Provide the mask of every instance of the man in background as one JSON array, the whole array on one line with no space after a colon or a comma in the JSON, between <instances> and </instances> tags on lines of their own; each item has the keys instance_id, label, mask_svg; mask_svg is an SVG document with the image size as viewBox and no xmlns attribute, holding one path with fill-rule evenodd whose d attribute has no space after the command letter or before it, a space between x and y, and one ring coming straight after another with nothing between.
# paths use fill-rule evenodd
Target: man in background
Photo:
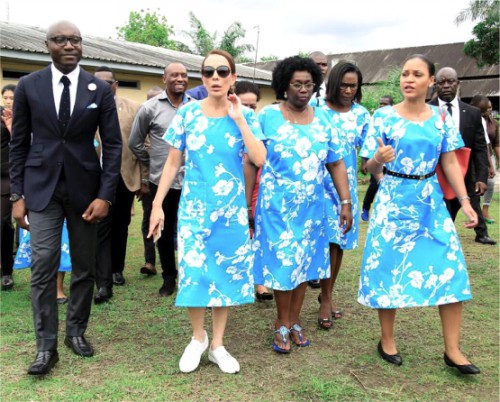
<instances>
[{"instance_id":1,"label":"man in background","mask_svg":"<svg viewBox=\"0 0 500 402\"><path fill-rule=\"evenodd\" d=\"M98 234L98 245L96 264L96 283L98 291L94 298L96 304L108 301L113 295L113 284L120 286L126 284L123 274L125 263L128 234L128 227L131 221L131 209L136 191L140 190L142 176L147 177L147 171L143 173L140 162L132 153L128 147L128 142L132 125L140 104L128 99L115 96L119 84L113 71L109 67L103 66L96 69L94 76L106 82L110 87L115 99L123 146L121 152L121 168L114 203L108 216L99 223Z\"/></svg>"},{"instance_id":2,"label":"man in background","mask_svg":"<svg viewBox=\"0 0 500 402\"><path fill-rule=\"evenodd\" d=\"M187 70L183 64L175 62L170 64L166 67L162 78L166 89L159 95L145 102L139 110L134 121L129 142L129 147L145 167L149 167L149 187L151 194L151 200L155 197L160 179L169 151L170 147L163 137L176 113L179 107L188 102L191 98L185 94L188 82ZM162 269L163 284L159 290L160 296L169 296L173 294L176 286L177 270L176 265L174 240L178 207L185 168L181 168L163 203L163 209L165 216L164 229L160 238L157 243ZM145 266L139 271L147 276L156 274L156 269ZM145 138L149 138L150 145L148 150Z\"/></svg>"},{"instance_id":3,"label":"man in background","mask_svg":"<svg viewBox=\"0 0 500 402\"><path fill-rule=\"evenodd\" d=\"M482 212L480 204L480 196L484 194L487 188L487 184L489 162L485 134L481 118L481 113L479 109L461 101L457 96L460 84L456 70L450 67L443 67L437 72L436 77L437 98L429 102L431 104L445 108L451 116L459 130L466 147L471 149L469 165L464 179L471 205L478 216L478 224L474 229L476 233L475 241L482 244L493 245L497 242L489 237L486 224ZM461 207L459 200L455 198L451 200L445 200L452 219L455 220L457 214Z\"/></svg>"}]
</instances>

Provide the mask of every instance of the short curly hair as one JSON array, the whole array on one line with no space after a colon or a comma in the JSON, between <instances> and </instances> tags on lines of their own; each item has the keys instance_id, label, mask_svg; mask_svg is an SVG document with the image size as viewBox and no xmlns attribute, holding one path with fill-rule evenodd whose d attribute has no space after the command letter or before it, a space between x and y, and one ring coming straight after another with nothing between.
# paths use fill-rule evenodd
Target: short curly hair
<instances>
[{"instance_id":1,"label":"short curly hair","mask_svg":"<svg viewBox=\"0 0 500 402\"><path fill-rule=\"evenodd\" d=\"M290 82L293 76L296 71L305 71L309 72L315 85L314 88L314 92L318 92L323 80L321 70L312 59L298 56L293 56L284 59L277 64L273 71L271 85L278 100L285 100L285 94L289 87Z\"/></svg>"}]
</instances>

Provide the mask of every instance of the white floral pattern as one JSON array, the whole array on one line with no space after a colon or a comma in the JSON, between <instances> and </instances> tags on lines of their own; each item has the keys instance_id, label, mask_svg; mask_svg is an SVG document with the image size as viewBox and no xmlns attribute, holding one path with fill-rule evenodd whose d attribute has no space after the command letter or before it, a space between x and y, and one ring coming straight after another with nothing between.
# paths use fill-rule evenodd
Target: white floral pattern
<instances>
[{"instance_id":1,"label":"white floral pattern","mask_svg":"<svg viewBox=\"0 0 500 402\"><path fill-rule=\"evenodd\" d=\"M255 217L255 236L254 240L255 258L254 271L256 283L278 290L291 290L307 280L330 277L328 241L325 230L326 217L323 181L325 170L324 165L342 158L344 150L335 128L331 125L329 116L323 109L315 109L313 122L308 125L296 125L284 120L278 105L268 105L259 114L259 121L264 133L267 152L267 159L261 173L258 198Z\"/></svg>"},{"instance_id":2,"label":"white floral pattern","mask_svg":"<svg viewBox=\"0 0 500 402\"><path fill-rule=\"evenodd\" d=\"M176 305L187 307L216 307L237 305L254 302L252 266L253 255L251 251L243 174L243 164L244 144L240 131L232 119L228 116L221 118L208 118L203 115L200 102L191 102L182 107L174 118L164 138L172 146L184 152L186 171L179 205L178 220L178 250L179 280ZM244 115L254 135L261 140L262 133L255 114L252 110L245 108Z\"/></svg>"},{"instance_id":3,"label":"white floral pattern","mask_svg":"<svg viewBox=\"0 0 500 402\"><path fill-rule=\"evenodd\" d=\"M436 175L424 180L407 179L384 175L379 187L369 223L361 270L358 303L374 308L393 308L440 305L471 299L470 285L462 250L454 224L446 208ZM396 156L395 160L385 165L387 169L395 172L416 175L422 175L435 171L441 152L449 152L464 146L463 141L450 116L443 123L438 109L432 105L432 116L424 122L418 123L409 121L399 116L393 107L388 106L376 111L372 118L368 134L360 153L362 157L371 158L378 148L377 138L382 138L383 142L392 146Z\"/></svg>"},{"instance_id":4,"label":"white floral pattern","mask_svg":"<svg viewBox=\"0 0 500 402\"><path fill-rule=\"evenodd\" d=\"M30 241L30 232L24 229L20 229L20 239L14 262L13 269L22 269L31 267L32 255L32 251ZM69 244L68 230L67 229L66 220L64 220L62 232L61 245L61 254L59 272L69 272L72 268Z\"/></svg>"},{"instance_id":5,"label":"white floral pattern","mask_svg":"<svg viewBox=\"0 0 500 402\"><path fill-rule=\"evenodd\" d=\"M353 220L352 229L344 235L339 225L341 205L339 196L335 188L331 178L326 172L324 182L328 224L327 227L327 233L330 243L338 244L344 250L357 248L359 236L359 207L357 185L357 148L361 147L367 132L370 121L370 114L364 107L358 104L353 104L350 111L344 113L340 113L329 108L323 98L313 102L326 110L331 117L333 126L336 127L345 149L344 161L347 170L352 210Z\"/></svg>"}]
</instances>

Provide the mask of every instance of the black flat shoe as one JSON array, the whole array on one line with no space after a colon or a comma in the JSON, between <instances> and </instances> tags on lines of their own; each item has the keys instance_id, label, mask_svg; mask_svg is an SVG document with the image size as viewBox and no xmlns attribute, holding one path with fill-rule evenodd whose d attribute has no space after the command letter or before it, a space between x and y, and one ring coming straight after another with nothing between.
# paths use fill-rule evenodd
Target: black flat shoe
<instances>
[{"instance_id":1,"label":"black flat shoe","mask_svg":"<svg viewBox=\"0 0 500 402\"><path fill-rule=\"evenodd\" d=\"M480 369L472 363L464 365L459 365L455 364L444 352L444 360L447 366L456 368L461 373L465 375L469 375L478 374L480 373Z\"/></svg>"},{"instance_id":2,"label":"black flat shoe","mask_svg":"<svg viewBox=\"0 0 500 402\"><path fill-rule=\"evenodd\" d=\"M274 297L272 293L266 292L263 293L255 292L255 297L257 301L268 301L273 300Z\"/></svg>"},{"instance_id":3,"label":"black flat shoe","mask_svg":"<svg viewBox=\"0 0 500 402\"><path fill-rule=\"evenodd\" d=\"M398 353L391 355L386 353L383 349L380 340L377 347L377 349L381 357L386 361L392 364L399 366L401 366L403 362L402 358L399 353Z\"/></svg>"},{"instance_id":4,"label":"black flat shoe","mask_svg":"<svg viewBox=\"0 0 500 402\"><path fill-rule=\"evenodd\" d=\"M57 350L46 351L38 352L35 359L32 363L28 369L28 375L44 375L49 373L50 371L59 360L59 358Z\"/></svg>"},{"instance_id":5,"label":"black flat shoe","mask_svg":"<svg viewBox=\"0 0 500 402\"><path fill-rule=\"evenodd\" d=\"M64 340L65 345L69 347L75 354L84 357L89 357L93 356L94 352L92 346L86 340L83 336L76 336L74 337L66 336Z\"/></svg>"}]
</instances>

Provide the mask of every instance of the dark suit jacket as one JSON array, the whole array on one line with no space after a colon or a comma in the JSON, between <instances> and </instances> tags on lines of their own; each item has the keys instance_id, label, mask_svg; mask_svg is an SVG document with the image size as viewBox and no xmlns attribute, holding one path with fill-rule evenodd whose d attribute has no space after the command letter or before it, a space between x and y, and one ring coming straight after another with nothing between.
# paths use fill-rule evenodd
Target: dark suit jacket
<instances>
[{"instance_id":1,"label":"dark suit jacket","mask_svg":"<svg viewBox=\"0 0 500 402\"><path fill-rule=\"evenodd\" d=\"M465 178L465 184L469 193L474 193L475 182L480 182L487 183L488 175L488 158L486 142L484 130L482 123L480 109L458 100L460 112L460 125L459 129L466 147L471 148L471 154L468 169ZM438 98L428 103L439 106Z\"/></svg>"},{"instance_id":2,"label":"dark suit jacket","mask_svg":"<svg viewBox=\"0 0 500 402\"><path fill-rule=\"evenodd\" d=\"M24 195L27 209L39 212L46 208L54 192L63 169L71 204L77 213L82 213L96 197L113 202L120 171L122 141L114 98L109 85L80 68L75 104L65 133L60 128L54 102L51 70L49 66L44 69L21 78L16 88L14 101L12 139L10 145L10 162L11 192ZM102 168L94 146L94 136L98 128L100 132L103 146Z\"/></svg>"}]
</instances>

